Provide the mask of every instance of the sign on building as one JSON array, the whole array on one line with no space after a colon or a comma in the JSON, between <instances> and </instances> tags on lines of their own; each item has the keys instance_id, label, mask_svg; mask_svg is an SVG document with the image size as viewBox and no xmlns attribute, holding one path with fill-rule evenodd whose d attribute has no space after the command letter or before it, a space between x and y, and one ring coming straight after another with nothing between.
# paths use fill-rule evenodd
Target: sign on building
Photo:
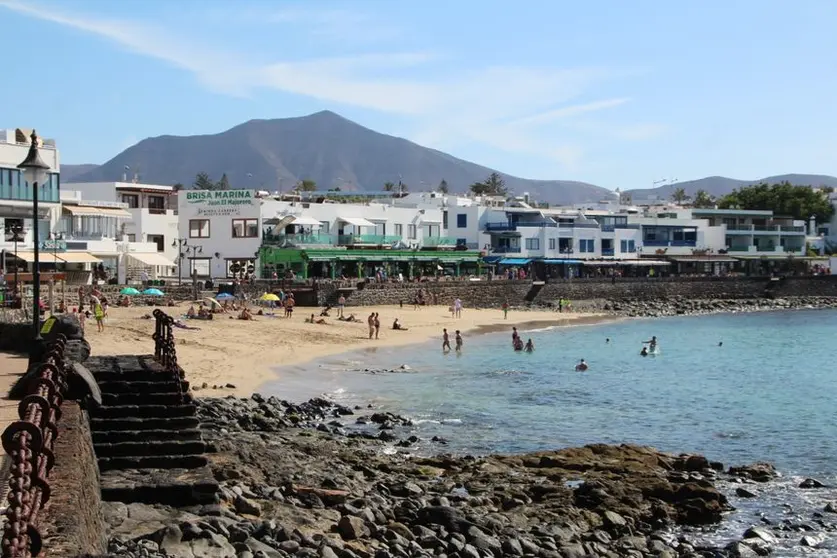
<instances>
[{"instance_id":1,"label":"sign on building","mask_svg":"<svg viewBox=\"0 0 837 558\"><path fill-rule=\"evenodd\" d=\"M196 214L200 216L230 216L240 214L240 210L245 208L258 207L254 190L199 190L197 191L186 191L186 202L189 206L196 207Z\"/></svg>"},{"instance_id":2,"label":"sign on building","mask_svg":"<svg viewBox=\"0 0 837 558\"><path fill-rule=\"evenodd\" d=\"M40 250L44 251L53 252L65 252L67 249L67 245L65 240L60 240L48 239L40 242Z\"/></svg>"}]
</instances>

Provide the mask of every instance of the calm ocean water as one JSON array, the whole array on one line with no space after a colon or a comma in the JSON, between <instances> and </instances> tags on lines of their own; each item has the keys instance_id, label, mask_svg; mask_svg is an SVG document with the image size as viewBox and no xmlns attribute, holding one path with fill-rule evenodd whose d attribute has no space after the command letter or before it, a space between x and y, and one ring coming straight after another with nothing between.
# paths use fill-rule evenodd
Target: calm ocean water
<instances>
[{"instance_id":1,"label":"calm ocean water","mask_svg":"<svg viewBox=\"0 0 837 558\"><path fill-rule=\"evenodd\" d=\"M282 372L282 379L267 391L291 400L325 393L348 404L372 404L416 419L415 433L425 440L436 434L450 441L444 450L459 453L523 452L600 442L610 443L635 442L674 452L698 452L728 465L764 460L773 462L788 478L786 485L770 496L776 505L794 503L793 511L821 504L815 498L834 498L832 491L815 494L791 490L798 476L813 476L830 483L837 481L837 343L837 313L831 310L737 314L624 321L526 332L521 336L533 339L537 350L532 354L514 353L511 347L511 332L466 337L463 354L442 354L440 342L407 349L367 351ZM643 341L654 335L660 340L660 355L643 358L639 354ZM371 374L363 368L393 368L407 363L409 372ZM743 508L737 520L743 524L750 520L745 512L757 504L733 502ZM574 365L583 357L591 366L586 373L574 372ZM728 524L730 537L740 525Z\"/></svg>"}]
</instances>

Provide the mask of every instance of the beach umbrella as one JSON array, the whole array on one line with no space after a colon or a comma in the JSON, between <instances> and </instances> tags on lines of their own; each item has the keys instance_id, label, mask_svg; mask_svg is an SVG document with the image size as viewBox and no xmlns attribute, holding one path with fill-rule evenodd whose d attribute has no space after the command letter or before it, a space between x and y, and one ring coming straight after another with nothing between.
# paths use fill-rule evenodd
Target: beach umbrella
<instances>
[{"instance_id":1,"label":"beach umbrella","mask_svg":"<svg viewBox=\"0 0 837 558\"><path fill-rule=\"evenodd\" d=\"M260 300L267 301L280 301L280 298L276 295L272 293L264 293L260 298Z\"/></svg>"},{"instance_id":2,"label":"beach umbrella","mask_svg":"<svg viewBox=\"0 0 837 558\"><path fill-rule=\"evenodd\" d=\"M140 293L141 292L136 289L131 287L124 287L120 292L120 294L130 296L139 295Z\"/></svg>"},{"instance_id":3,"label":"beach umbrella","mask_svg":"<svg viewBox=\"0 0 837 558\"><path fill-rule=\"evenodd\" d=\"M233 299L235 298L235 296L228 293L222 293L214 297L218 300L222 300Z\"/></svg>"},{"instance_id":4,"label":"beach umbrella","mask_svg":"<svg viewBox=\"0 0 837 558\"><path fill-rule=\"evenodd\" d=\"M143 291L142 294L150 296L164 296L164 293L158 289L152 288L150 288Z\"/></svg>"}]
</instances>

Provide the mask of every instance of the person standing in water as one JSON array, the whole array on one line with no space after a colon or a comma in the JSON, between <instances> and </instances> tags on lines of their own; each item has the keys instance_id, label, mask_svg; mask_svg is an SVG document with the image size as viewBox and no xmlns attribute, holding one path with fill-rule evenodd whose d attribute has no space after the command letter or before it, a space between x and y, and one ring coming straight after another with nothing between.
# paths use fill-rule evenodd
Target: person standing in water
<instances>
[{"instance_id":1,"label":"person standing in water","mask_svg":"<svg viewBox=\"0 0 837 558\"><path fill-rule=\"evenodd\" d=\"M575 370L578 371L583 371L581 372L588 370L588 366L584 359L581 359L579 363L576 365Z\"/></svg>"},{"instance_id":2,"label":"person standing in water","mask_svg":"<svg viewBox=\"0 0 837 558\"><path fill-rule=\"evenodd\" d=\"M653 353L656 349L657 345L657 340L656 336L652 336L651 340L644 342L649 345L649 351Z\"/></svg>"},{"instance_id":3,"label":"person standing in water","mask_svg":"<svg viewBox=\"0 0 837 558\"><path fill-rule=\"evenodd\" d=\"M456 330L455 335L455 348L456 352L461 352L463 344L463 340L461 335L460 330Z\"/></svg>"},{"instance_id":4,"label":"person standing in water","mask_svg":"<svg viewBox=\"0 0 837 558\"><path fill-rule=\"evenodd\" d=\"M449 339L449 335L446 329L447 328L443 329L443 341L442 348L443 352L447 352L451 350L450 342Z\"/></svg>"},{"instance_id":5,"label":"person standing in water","mask_svg":"<svg viewBox=\"0 0 837 558\"><path fill-rule=\"evenodd\" d=\"M524 348L525 353L526 352L531 353L533 352L535 347L534 346L532 339L530 337L527 342Z\"/></svg>"}]
</instances>

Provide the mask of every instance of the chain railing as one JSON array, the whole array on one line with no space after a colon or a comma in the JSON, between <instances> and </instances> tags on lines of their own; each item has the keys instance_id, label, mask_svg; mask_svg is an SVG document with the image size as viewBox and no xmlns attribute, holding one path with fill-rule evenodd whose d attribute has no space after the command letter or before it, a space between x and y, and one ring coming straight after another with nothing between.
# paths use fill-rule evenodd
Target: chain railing
<instances>
[{"instance_id":1,"label":"chain railing","mask_svg":"<svg viewBox=\"0 0 837 558\"><path fill-rule=\"evenodd\" d=\"M155 332L152 336L155 342L155 348L154 357L164 368L164 369L175 377L180 400L184 401L184 396L181 383L182 377L177 361L175 341L173 330L175 320L160 309L155 309L152 313L156 321L155 326Z\"/></svg>"},{"instance_id":2,"label":"chain railing","mask_svg":"<svg viewBox=\"0 0 837 558\"><path fill-rule=\"evenodd\" d=\"M2 558L30 558L40 555L42 544L42 537L37 525L38 515L50 498L51 490L48 478L55 461L53 446L58 433L57 424L61 416L61 405L67 389L67 379L64 353L66 338L59 333L49 347L41 363L37 365L37 374L33 377L26 396L22 399L18 407L20 420L10 424L2 434L2 444L11 461L8 499L7 520L2 539Z\"/></svg>"}]
</instances>

